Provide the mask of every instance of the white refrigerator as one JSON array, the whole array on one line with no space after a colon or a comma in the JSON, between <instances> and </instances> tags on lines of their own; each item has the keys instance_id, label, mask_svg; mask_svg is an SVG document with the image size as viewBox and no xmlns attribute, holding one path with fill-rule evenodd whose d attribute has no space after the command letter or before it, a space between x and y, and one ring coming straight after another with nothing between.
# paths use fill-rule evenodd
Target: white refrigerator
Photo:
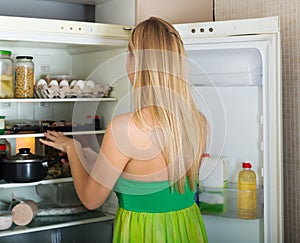
<instances>
[{"instance_id":1,"label":"white refrigerator","mask_svg":"<svg viewBox=\"0 0 300 243\"><path fill-rule=\"evenodd\" d=\"M256 174L259 191L258 202L259 213L256 219L249 220L239 219L236 215L236 188L227 188L222 195L226 206L221 214L203 214L210 243L219 242L283 242L282 130L281 111L281 71L279 19L275 17L258 19L184 24L175 25L183 39L189 60L188 67L193 95L199 109L204 112L210 125L210 137L207 152L213 155L226 157L229 185L237 183L237 174L243 160L251 161ZM109 98L68 98L0 99L0 115L5 115L7 120L62 120L79 122L85 122L87 114L99 114L101 122L101 131L72 131L67 134L75 136L88 136L95 150L99 149L106 126L112 117L131 109L130 88L125 66L127 45L131 27L126 26L94 23L0 16L0 49L11 50L13 59L18 55L32 55L35 66L35 76L37 80L44 75L69 74L83 80L92 80L97 84L110 84L113 89ZM80 232L80 226L95 224L113 219L111 212L115 202L111 197L105 208L109 214L103 217L90 215L83 219L77 218L61 222L60 218L36 221L25 229L14 228L0 232L0 241L7 242L24 238L24 234L33 233L38 239L53 242L63 242L66 238L71 239L72 235L64 236L64 229L71 229L76 226L76 232ZM42 200L36 192L36 186L42 184L51 186L71 182L69 177L30 183L0 183L0 201L8 201L12 192L17 198L34 200L38 202ZM0 138L8 138L15 152L16 139L32 137L36 139L43 136L42 132L32 134L18 134L0 135ZM36 142L37 154L42 150ZM93 232L86 235L93 236Z\"/></svg>"},{"instance_id":2,"label":"white refrigerator","mask_svg":"<svg viewBox=\"0 0 300 243\"><path fill-rule=\"evenodd\" d=\"M279 22L278 16L266 18L176 25L183 39L189 60L189 71L194 98L199 109L205 114L210 126L210 135L207 153L224 159L226 166L221 168L224 174L216 174L228 180L229 186L223 190L209 188L199 189L210 192L213 196L216 192L221 192L224 205L223 211L217 212L203 212L204 221L207 228L209 242L250 242L283 242L283 188L282 165L282 125L281 102L281 56ZM257 217L251 220L239 218L237 214L237 192L238 172L242 169L241 165L243 161L251 161L252 169L256 172L257 188ZM200 206L202 193L199 194Z\"/></svg>"}]
</instances>

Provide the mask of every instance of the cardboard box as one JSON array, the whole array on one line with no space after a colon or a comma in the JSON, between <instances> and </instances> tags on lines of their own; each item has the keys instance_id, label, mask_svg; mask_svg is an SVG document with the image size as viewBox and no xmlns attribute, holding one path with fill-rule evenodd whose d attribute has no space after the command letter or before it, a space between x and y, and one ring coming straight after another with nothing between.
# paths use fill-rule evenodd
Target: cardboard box
<instances>
[{"instance_id":1,"label":"cardboard box","mask_svg":"<svg viewBox=\"0 0 300 243\"><path fill-rule=\"evenodd\" d=\"M224 212L226 206L225 203L225 193L224 188L228 188L228 163L226 157L211 156L213 157L205 157L203 158L199 172L199 180L200 184L199 193L199 205L202 212L211 213L220 213Z\"/></svg>"}]
</instances>

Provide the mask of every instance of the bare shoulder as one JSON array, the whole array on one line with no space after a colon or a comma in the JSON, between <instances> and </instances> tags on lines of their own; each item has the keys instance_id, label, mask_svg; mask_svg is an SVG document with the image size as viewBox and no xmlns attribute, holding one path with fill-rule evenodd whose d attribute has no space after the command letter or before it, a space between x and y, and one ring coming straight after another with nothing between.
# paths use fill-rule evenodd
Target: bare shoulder
<instances>
[{"instance_id":1,"label":"bare shoulder","mask_svg":"<svg viewBox=\"0 0 300 243\"><path fill-rule=\"evenodd\" d=\"M127 141L127 143L131 140L130 137L131 134L135 133L139 130L137 126L135 124L133 117L133 113L127 113L120 115L113 118L108 125L106 131L107 136L112 136L114 139L116 143L117 140L119 144L125 142L123 141Z\"/></svg>"},{"instance_id":2,"label":"bare shoulder","mask_svg":"<svg viewBox=\"0 0 300 243\"><path fill-rule=\"evenodd\" d=\"M119 133L121 128L122 130L123 131L128 131L128 129L132 129L133 124L134 126L133 117L133 112L129 112L129 113L122 114L115 117L111 120L108 126L108 127L110 130L119 131Z\"/></svg>"},{"instance_id":3,"label":"bare shoulder","mask_svg":"<svg viewBox=\"0 0 300 243\"><path fill-rule=\"evenodd\" d=\"M104 142L102 147L109 149L113 147L116 147L118 151L128 157L132 158L136 147L135 143L142 138L138 134L138 129L139 130L135 124L133 117L133 113L127 113L115 117L111 120L107 127L106 132L104 138Z\"/></svg>"}]
</instances>

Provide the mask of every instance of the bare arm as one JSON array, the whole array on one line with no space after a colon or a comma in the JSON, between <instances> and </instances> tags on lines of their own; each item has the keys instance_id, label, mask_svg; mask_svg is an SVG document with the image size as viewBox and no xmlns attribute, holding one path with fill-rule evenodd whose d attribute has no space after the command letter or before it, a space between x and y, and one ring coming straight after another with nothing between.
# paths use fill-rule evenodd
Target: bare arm
<instances>
[{"instance_id":1,"label":"bare arm","mask_svg":"<svg viewBox=\"0 0 300 243\"><path fill-rule=\"evenodd\" d=\"M60 132L51 131L47 131L44 136L50 140L39 139L44 144L53 147L67 153L68 158L76 191L82 203L89 209L93 209L97 208L103 204L107 198L118 178L124 169L130 158L120 151L113 136L112 129L112 123L110 123L107 128L98 157L95 163L91 164L84 158L81 146L79 142L73 139L67 137Z\"/></svg>"}]
</instances>

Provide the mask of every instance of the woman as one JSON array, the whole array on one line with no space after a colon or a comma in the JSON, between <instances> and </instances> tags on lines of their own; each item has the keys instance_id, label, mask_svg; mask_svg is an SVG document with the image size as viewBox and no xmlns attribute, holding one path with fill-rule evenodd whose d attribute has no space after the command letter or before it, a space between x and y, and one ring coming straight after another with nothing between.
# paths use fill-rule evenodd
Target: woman
<instances>
[{"instance_id":1,"label":"woman","mask_svg":"<svg viewBox=\"0 0 300 243\"><path fill-rule=\"evenodd\" d=\"M59 132L47 131L44 136L49 140L40 140L43 144L51 146L62 151L67 154L77 194L84 205L89 209L95 209L102 205L112 190L116 192L119 203L119 208L116 215L113 242L208 242L203 221L198 207L194 202L194 195L198 179L198 173L202 157L206 144L207 123L204 117L196 108L191 95L185 67L186 57L182 41L178 33L172 25L161 19L152 17L136 26L131 35L128 47L127 66L128 77L133 87L134 111L114 118L108 126L98 156L88 156L84 153L79 142L65 136Z\"/></svg>"}]
</instances>

